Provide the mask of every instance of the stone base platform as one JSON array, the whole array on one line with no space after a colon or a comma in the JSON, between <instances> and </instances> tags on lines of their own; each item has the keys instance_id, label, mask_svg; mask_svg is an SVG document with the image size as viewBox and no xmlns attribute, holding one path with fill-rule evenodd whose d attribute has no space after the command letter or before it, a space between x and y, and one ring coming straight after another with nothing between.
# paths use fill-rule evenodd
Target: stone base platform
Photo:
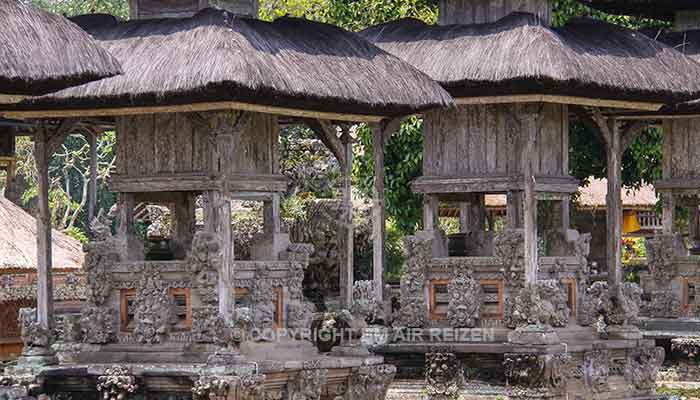
<instances>
[{"instance_id":1,"label":"stone base platform","mask_svg":"<svg viewBox=\"0 0 700 400\"><path fill-rule=\"evenodd\" d=\"M385 362L396 365L398 379L421 379L425 376L426 353L450 353L455 354L467 382L481 381L494 387L503 387L511 398L533 398L597 400L602 399L635 399L658 398L655 393L655 379L664 357L664 350L655 346L654 339L629 339L639 334L611 335L606 339L601 338L595 330L589 327L574 326L555 330L561 343L544 345L521 345L500 341L481 342L469 341L426 340L427 336L421 334L416 340L390 343L375 346L372 350L385 357ZM459 337L459 335L449 334L444 337ZM490 337L503 337L497 334Z\"/></svg>"},{"instance_id":2,"label":"stone base platform","mask_svg":"<svg viewBox=\"0 0 700 400\"><path fill-rule=\"evenodd\" d=\"M386 390L394 377L395 367L384 364L382 356L347 357L327 356L314 351L305 343L291 343L259 343L242 346L241 353L236 355L218 353L218 357L212 357L213 353L205 351L198 355L192 347L189 354L177 345L153 345L139 355L138 349L123 345L108 345L97 348L91 347L72 356L74 360L92 360L88 362L62 363L58 365L46 366L29 371L16 368L5 371L5 377L34 376L30 385L17 381L12 391L24 385L33 396L45 394L53 398L87 399L96 400L110 393L109 398L172 400L188 399L255 400L299 398L312 399L364 398L371 392ZM183 356L183 362L162 362L176 358L178 353ZM10 393L10 388L0 386L0 399L4 393ZM232 362L211 362L211 360L232 360ZM138 358L152 362L133 362ZM99 362L100 357L107 361Z\"/></svg>"},{"instance_id":3,"label":"stone base platform","mask_svg":"<svg viewBox=\"0 0 700 400\"><path fill-rule=\"evenodd\" d=\"M700 336L700 319L694 318L676 318L672 319L656 318L640 318L639 326L645 338L652 339L670 339L682 337L695 337Z\"/></svg>"}]
</instances>

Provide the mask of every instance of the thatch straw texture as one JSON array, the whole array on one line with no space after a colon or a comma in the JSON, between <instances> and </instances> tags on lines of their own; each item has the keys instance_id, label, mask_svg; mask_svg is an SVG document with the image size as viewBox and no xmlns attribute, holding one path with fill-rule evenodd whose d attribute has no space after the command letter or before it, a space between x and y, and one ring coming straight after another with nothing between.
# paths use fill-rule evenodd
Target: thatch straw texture
<instances>
[{"instance_id":1,"label":"thatch straw texture","mask_svg":"<svg viewBox=\"0 0 700 400\"><path fill-rule=\"evenodd\" d=\"M0 269L35 269L37 265L37 223L34 217L28 214L21 208L0 195ZM81 244L76 240L54 229L52 235L52 258L54 268L81 268L83 261L83 253Z\"/></svg>"},{"instance_id":2,"label":"thatch straw texture","mask_svg":"<svg viewBox=\"0 0 700 400\"><path fill-rule=\"evenodd\" d=\"M618 26L588 19L577 19L561 28L549 28L534 15L522 13L514 13L494 23L469 25L430 26L414 19L405 19L369 28L361 33L364 37L415 66L439 82L456 97L488 96L512 94L543 94L576 96L598 99L649 102L661 102L691 98L700 92L700 64L665 45L637 32Z\"/></svg>"},{"instance_id":3,"label":"thatch straw texture","mask_svg":"<svg viewBox=\"0 0 700 400\"><path fill-rule=\"evenodd\" d=\"M105 107L155 106L218 101L231 101L316 111L376 115L409 114L423 109L450 105L452 100L448 93L423 73L364 40L358 35L333 26L300 19L282 18L271 23L249 18L237 17L222 10L206 9L191 18L140 20L120 22L108 15L95 15L79 17L74 20L99 40L122 64L125 74L107 79L68 89L34 103L45 106L98 108Z\"/></svg>"},{"instance_id":4,"label":"thatch straw texture","mask_svg":"<svg viewBox=\"0 0 700 400\"><path fill-rule=\"evenodd\" d=\"M0 32L0 94L31 95L39 95L102 78L117 75L120 71L119 63L85 32L73 23L61 16L49 13L18 0L0 0L0 21L2 25Z\"/></svg>"},{"instance_id":5,"label":"thatch straw texture","mask_svg":"<svg viewBox=\"0 0 700 400\"><path fill-rule=\"evenodd\" d=\"M700 10L700 3L696 0L578 0L582 3L606 13L643 17L673 21L675 11L684 10Z\"/></svg>"},{"instance_id":6,"label":"thatch straw texture","mask_svg":"<svg viewBox=\"0 0 700 400\"><path fill-rule=\"evenodd\" d=\"M649 29L645 29L641 31L651 37L672 47L682 53L700 63L700 30L687 31L683 32L679 32L667 30ZM663 114L693 114L700 113L700 99L695 101L683 102L673 105L665 106L659 111ZM700 81L700 75L698 75L697 80Z\"/></svg>"}]
</instances>

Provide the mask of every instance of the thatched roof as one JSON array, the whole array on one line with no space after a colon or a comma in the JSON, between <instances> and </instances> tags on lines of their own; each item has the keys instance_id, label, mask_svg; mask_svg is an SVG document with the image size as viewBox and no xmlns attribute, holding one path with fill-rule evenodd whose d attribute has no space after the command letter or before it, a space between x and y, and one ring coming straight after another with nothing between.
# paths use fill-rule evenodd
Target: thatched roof
<instances>
[{"instance_id":1,"label":"thatched roof","mask_svg":"<svg viewBox=\"0 0 700 400\"><path fill-rule=\"evenodd\" d=\"M438 81L456 97L466 97L520 94L538 94L561 95L600 99L663 103L678 99L689 99L700 93L700 65L667 46L639 33L619 26L585 18L575 19L562 28L548 27L534 15L523 13L514 13L494 23L469 25L431 26L414 19L403 19L370 28L362 32L363 36L377 45L407 61Z\"/></svg>"},{"instance_id":2,"label":"thatched roof","mask_svg":"<svg viewBox=\"0 0 700 400\"><path fill-rule=\"evenodd\" d=\"M0 31L0 94L31 95L39 95L67 87L118 74L120 70L119 63L85 32L73 23L62 17L36 8L25 1L13 0L0 0L0 20L2 24Z\"/></svg>"},{"instance_id":3,"label":"thatched roof","mask_svg":"<svg viewBox=\"0 0 700 400\"><path fill-rule=\"evenodd\" d=\"M670 46L689 57L700 63L700 30L695 30L682 32L678 32L669 30L649 29L643 29L642 32L651 37ZM664 106L656 115L683 114L695 114L700 112L700 100L692 100L694 101L683 102L673 105ZM695 79L700 82L700 74Z\"/></svg>"},{"instance_id":4,"label":"thatched roof","mask_svg":"<svg viewBox=\"0 0 700 400\"><path fill-rule=\"evenodd\" d=\"M674 20L674 12L684 10L700 10L700 3L696 0L578 0L582 3L599 10L608 13L659 19L670 21Z\"/></svg>"},{"instance_id":5,"label":"thatched roof","mask_svg":"<svg viewBox=\"0 0 700 400\"><path fill-rule=\"evenodd\" d=\"M283 18L270 22L235 16L222 10L206 9L190 18L139 20L120 22L108 15L91 15L73 19L102 43L123 64L124 74L62 91L29 104L28 108L103 108L171 105L227 101L316 111L374 115L403 115L425 109L450 105L453 99L438 84L413 67L367 42L358 35L327 24L292 18Z\"/></svg>"},{"instance_id":6,"label":"thatched roof","mask_svg":"<svg viewBox=\"0 0 700 400\"><path fill-rule=\"evenodd\" d=\"M0 195L0 269L34 269L37 265L37 223L35 219L21 208ZM52 235L53 268L81 268L83 261L83 253L81 244L76 240L54 229Z\"/></svg>"}]
</instances>

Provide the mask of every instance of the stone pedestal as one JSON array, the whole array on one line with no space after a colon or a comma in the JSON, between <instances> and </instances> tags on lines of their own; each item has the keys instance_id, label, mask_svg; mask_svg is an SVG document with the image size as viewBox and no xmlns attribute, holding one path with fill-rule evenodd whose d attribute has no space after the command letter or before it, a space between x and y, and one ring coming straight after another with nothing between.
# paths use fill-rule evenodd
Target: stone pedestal
<instances>
[{"instance_id":1,"label":"stone pedestal","mask_svg":"<svg viewBox=\"0 0 700 400\"><path fill-rule=\"evenodd\" d=\"M528 326L519 327L508 333L508 339L509 343L523 345L548 345L559 344L560 340L557 334L552 327L543 325L526 325Z\"/></svg>"}]
</instances>

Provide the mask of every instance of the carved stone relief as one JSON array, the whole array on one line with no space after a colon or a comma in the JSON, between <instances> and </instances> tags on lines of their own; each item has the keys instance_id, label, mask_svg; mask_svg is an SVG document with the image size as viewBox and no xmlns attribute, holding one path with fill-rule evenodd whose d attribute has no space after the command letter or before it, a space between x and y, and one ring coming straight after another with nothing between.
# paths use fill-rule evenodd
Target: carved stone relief
<instances>
[{"instance_id":1,"label":"carved stone relief","mask_svg":"<svg viewBox=\"0 0 700 400\"><path fill-rule=\"evenodd\" d=\"M135 309L134 314L135 325L133 334L138 342L147 344L162 343L167 336L169 328L172 308L171 303L171 299L168 293L168 287L162 279L160 271L155 266L148 268L144 268L137 286L134 302Z\"/></svg>"},{"instance_id":2,"label":"carved stone relief","mask_svg":"<svg viewBox=\"0 0 700 400\"><path fill-rule=\"evenodd\" d=\"M129 396L135 393L138 387L135 378L127 367L117 365L109 368L105 371L105 374L97 378L97 391L102 393L102 398L106 400L124 400L129 398Z\"/></svg>"},{"instance_id":3,"label":"carved stone relief","mask_svg":"<svg viewBox=\"0 0 700 400\"><path fill-rule=\"evenodd\" d=\"M504 362L505 374L507 381L509 398L542 398L551 397L560 392L564 387L565 383L563 367L567 362L567 356L562 354L549 354L545 355L537 354L520 354L506 353L504 356Z\"/></svg>"},{"instance_id":4,"label":"carved stone relief","mask_svg":"<svg viewBox=\"0 0 700 400\"><path fill-rule=\"evenodd\" d=\"M373 280L365 280L363 281L355 281L353 285L352 303L351 310L354 317L367 322L370 322L381 317L380 306L376 298L376 293Z\"/></svg>"},{"instance_id":5,"label":"carved stone relief","mask_svg":"<svg viewBox=\"0 0 700 400\"><path fill-rule=\"evenodd\" d=\"M191 390L193 399L206 400L223 400L227 398L230 391L234 388L235 384L233 381L233 377L227 376L227 377L208 375L202 376L195 380Z\"/></svg>"},{"instance_id":6,"label":"carved stone relief","mask_svg":"<svg viewBox=\"0 0 700 400\"><path fill-rule=\"evenodd\" d=\"M462 365L457 358L455 353L441 352L425 353L425 382L426 400L456 400L460 398L462 388L464 384L464 373Z\"/></svg>"},{"instance_id":7,"label":"carved stone relief","mask_svg":"<svg viewBox=\"0 0 700 400\"><path fill-rule=\"evenodd\" d=\"M584 353L583 362L583 366L584 382L587 388L594 392L599 393L604 392L608 390L608 378L610 374L610 351L603 348L595 348L592 350Z\"/></svg>"},{"instance_id":8,"label":"carved stone relief","mask_svg":"<svg viewBox=\"0 0 700 400\"><path fill-rule=\"evenodd\" d=\"M494 240L494 254L503 266L502 274L505 285L510 288L515 289L524 287L524 239L523 232L519 230L505 229L497 234Z\"/></svg>"},{"instance_id":9,"label":"carved stone relief","mask_svg":"<svg viewBox=\"0 0 700 400\"><path fill-rule=\"evenodd\" d=\"M240 377L239 388L240 400L265 400L266 396L264 384L265 384L266 375L260 374L252 374L250 375L245 375Z\"/></svg>"},{"instance_id":10,"label":"carved stone relief","mask_svg":"<svg viewBox=\"0 0 700 400\"><path fill-rule=\"evenodd\" d=\"M681 314L681 303L676 294L671 291L660 290L658 291L652 291L651 297L651 301L648 303L646 311L648 315L654 318L678 318Z\"/></svg>"},{"instance_id":11,"label":"carved stone relief","mask_svg":"<svg viewBox=\"0 0 700 400\"><path fill-rule=\"evenodd\" d=\"M401 290L401 307L399 313L399 324L408 327L421 327L425 324L426 316L426 301L424 293L425 283L425 269L429 262L432 256L432 237L428 237L416 235L414 236L406 236L405 241L406 262L404 275L402 277L400 282Z\"/></svg>"},{"instance_id":12,"label":"carved stone relief","mask_svg":"<svg viewBox=\"0 0 700 400\"><path fill-rule=\"evenodd\" d=\"M319 400L324 386L325 386L328 378L328 370L326 369L316 368L318 369L303 369L294 380L291 380L288 384L289 400Z\"/></svg>"},{"instance_id":13,"label":"carved stone relief","mask_svg":"<svg viewBox=\"0 0 700 400\"><path fill-rule=\"evenodd\" d=\"M264 264L260 264L256 271L256 278L251 293L251 308L253 316L253 327L261 330L266 329L273 329L275 322L275 309L276 295L270 277L270 270L268 265Z\"/></svg>"},{"instance_id":14,"label":"carved stone relief","mask_svg":"<svg viewBox=\"0 0 700 400\"><path fill-rule=\"evenodd\" d=\"M471 328L475 327L480 316L480 310L483 300L483 293L481 285L472 277L472 273L470 269L466 267L461 267L456 270L455 276L448 285L448 291L449 301L447 313L448 323L455 328Z\"/></svg>"},{"instance_id":15,"label":"carved stone relief","mask_svg":"<svg viewBox=\"0 0 700 400\"><path fill-rule=\"evenodd\" d=\"M365 366L361 367L352 374L350 390L346 394L346 399L349 400L361 399L366 400L383 400L386 396L389 386L392 382L396 373L396 367L388 364L373 366Z\"/></svg>"},{"instance_id":16,"label":"carved stone relief","mask_svg":"<svg viewBox=\"0 0 700 400\"><path fill-rule=\"evenodd\" d=\"M674 264L676 235L658 235L654 237L646 239L647 259L648 267L657 289L664 289L668 287L677 274L677 269Z\"/></svg>"},{"instance_id":17,"label":"carved stone relief","mask_svg":"<svg viewBox=\"0 0 700 400\"><path fill-rule=\"evenodd\" d=\"M570 313L567 303L567 298L565 293L559 282L555 280L541 280L528 286L522 288L517 296L507 298L505 302L504 313L504 323L510 328L518 328L533 325L563 327L568 324Z\"/></svg>"},{"instance_id":18,"label":"carved stone relief","mask_svg":"<svg viewBox=\"0 0 700 400\"><path fill-rule=\"evenodd\" d=\"M36 309L32 308L20 308L18 318L21 330L21 339L24 345L24 351L25 353L33 351L35 348L48 349L52 341L52 336L51 332L41 327L37 319Z\"/></svg>"},{"instance_id":19,"label":"carved stone relief","mask_svg":"<svg viewBox=\"0 0 700 400\"><path fill-rule=\"evenodd\" d=\"M213 343L222 344L225 333L225 322L218 312L218 308L213 306L209 306L205 307L193 308L192 323L192 336L195 341L199 343Z\"/></svg>"},{"instance_id":20,"label":"carved stone relief","mask_svg":"<svg viewBox=\"0 0 700 400\"><path fill-rule=\"evenodd\" d=\"M656 386L656 378L660 367L665 357L665 350L661 347L639 347L631 350L627 357L627 363L624 370L625 379L637 389L642 390L653 390Z\"/></svg>"},{"instance_id":21,"label":"carved stone relief","mask_svg":"<svg viewBox=\"0 0 700 400\"><path fill-rule=\"evenodd\" d=\"M603 282L599 281L594 283L588 290L581 304L581 311L585 317L580 318L579 322L585 326L596 322L601 316L606 325L614 325L618 326L627 325L633 325L637 322L641 304L641 289L636 283L626 282L620 284L611 291L608 287L607 282Z\"/></svg>"}]
</instances>

